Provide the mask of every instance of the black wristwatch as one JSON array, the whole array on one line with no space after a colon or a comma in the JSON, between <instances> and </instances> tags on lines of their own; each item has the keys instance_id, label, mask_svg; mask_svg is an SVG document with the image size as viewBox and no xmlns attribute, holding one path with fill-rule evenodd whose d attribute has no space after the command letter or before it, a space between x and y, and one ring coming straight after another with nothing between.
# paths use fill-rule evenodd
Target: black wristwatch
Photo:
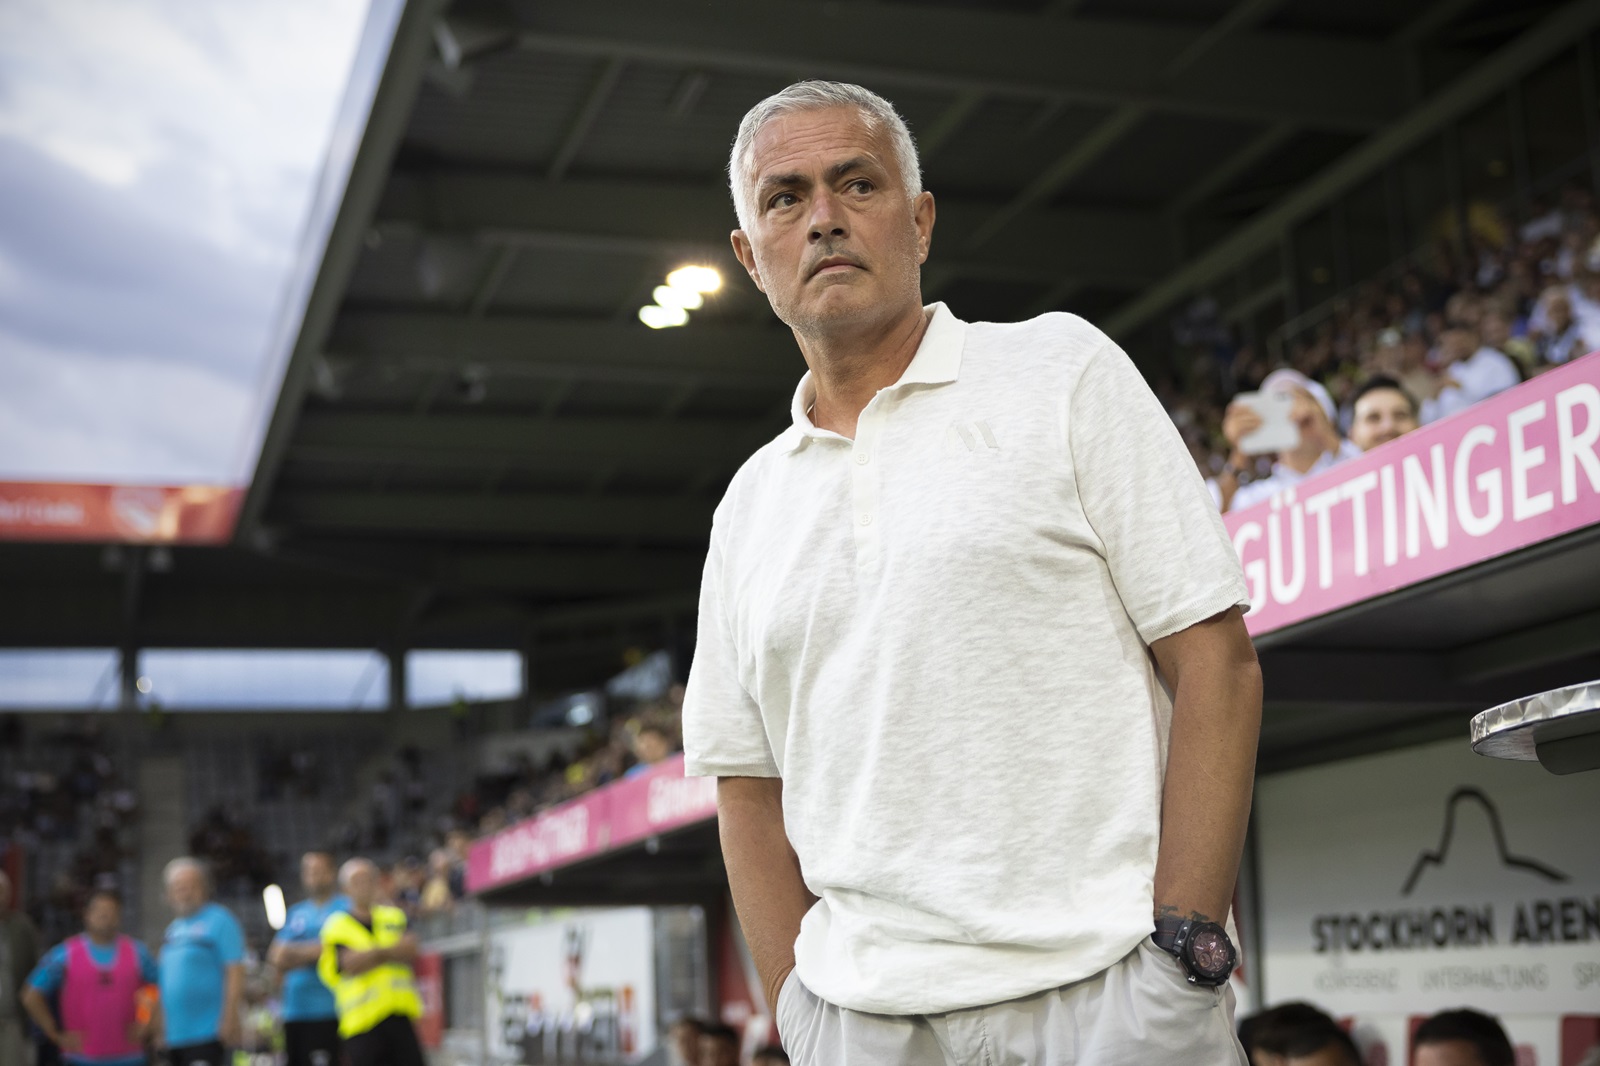
<instances>
[{"instance_id":1,"label":"black wristwatch","mask_svg":"<svg viewBox=\"0 0 1600 1066\"><path fill-rule=\"evenodd\" d=\"M1226 982L1237 965L1237 952L1223 927L1217 923L1174 917L1164 917L1156 920L1152 940L1157 947L1177 958L1191 984L1209 987L1219 986Z\"/></svg>"}]
</instances>

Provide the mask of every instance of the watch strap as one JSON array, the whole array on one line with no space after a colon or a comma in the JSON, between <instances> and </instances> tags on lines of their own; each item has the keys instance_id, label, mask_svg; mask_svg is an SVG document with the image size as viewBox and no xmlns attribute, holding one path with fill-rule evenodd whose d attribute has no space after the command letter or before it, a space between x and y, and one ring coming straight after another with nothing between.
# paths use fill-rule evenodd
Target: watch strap
<instances>
[{"instance_id":1,"label":"watch strap","mask_svg":"<svg viewBox=\"0 0 1600 1066\"><path fill-rule=\"evenodd\" d=\"M1157 948L1178 958L1178 939L1185 926L1191 923L1188 919L1172 916L1165 916L1155 920L1155 930L1150 938Z\"/></svg>"}]
</instances>

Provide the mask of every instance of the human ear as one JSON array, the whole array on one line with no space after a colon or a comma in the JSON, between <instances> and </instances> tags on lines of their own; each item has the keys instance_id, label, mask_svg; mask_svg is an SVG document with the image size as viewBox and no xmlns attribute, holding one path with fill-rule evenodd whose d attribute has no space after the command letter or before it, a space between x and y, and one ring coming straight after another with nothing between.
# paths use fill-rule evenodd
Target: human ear
<instances>
[{"instance_id":1,"label":"human ear","mask_svg":"<svg viewBox=\"0 0 1600 1066\"><path fill-rule=\"evenodd\" d=\"M734 253L760 292L766 293L761 280L753 251L753 247L746 233L741 229L736 229L730 232L730 239Z\"/></svg>"}]
</instances>

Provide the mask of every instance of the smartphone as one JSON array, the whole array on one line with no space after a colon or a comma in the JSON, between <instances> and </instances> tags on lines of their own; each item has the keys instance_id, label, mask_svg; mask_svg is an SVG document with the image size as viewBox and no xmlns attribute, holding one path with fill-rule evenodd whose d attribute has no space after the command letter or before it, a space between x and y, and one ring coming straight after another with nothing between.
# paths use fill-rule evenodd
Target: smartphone
<instances>
[{"instance_id":1,"label":"smartphone","mask_svg":"<svg viewBox=\"0 0 1600 1066\"><path fill-rule=\"evenodd\" d=\"M1299 443L1300 433L1292 418L1294 396L1287 392L1253 392L1237 394L1232 401L1249 408L1261 418L1262 425L1239 441L1239 450L1248 455L1274 453L1291 449Z\"/></svg>"}]
</instances>

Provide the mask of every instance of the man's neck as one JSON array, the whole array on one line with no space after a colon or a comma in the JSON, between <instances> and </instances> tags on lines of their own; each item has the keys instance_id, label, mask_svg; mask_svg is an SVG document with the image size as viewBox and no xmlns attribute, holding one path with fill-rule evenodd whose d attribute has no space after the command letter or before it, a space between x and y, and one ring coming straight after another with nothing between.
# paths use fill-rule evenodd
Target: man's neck
<instances>
[{"instance_id":1,"label":"man's neck","mask_svg":"<svg viewBox=\"0 0 1600 1066\"><path fill-rule=\"evenodd\" d=\"M886 323L876 324L871 329L837 334L795 334L812 377L816 397L810 419L817 426L853 439L860 413L879 391L897 382L914 358L925 333L931 316L918 304Z\"/></svg>"},{"instance_id":2,"label":"man's neck","mask_svg":"<svg viewBox=\"0 0 1600 1066\"><path fill-rule=\"evenodd\" d=\"M100 935L90 931L86 931L87 938L97 946L106 947L115 943L118 935L114 933L107 935Z\"/></svg>"},{"instance_id":3,"label":"man's neck","mask_svg":"<svg viewBox=\"0 0 1600 1066\"><path fill-rule=\"evenodd\" d=\"M310 893L309 899L319 907L324 906L334 897L334 892L330 889L325 891Z\"/></svg>"}]
</instances>

